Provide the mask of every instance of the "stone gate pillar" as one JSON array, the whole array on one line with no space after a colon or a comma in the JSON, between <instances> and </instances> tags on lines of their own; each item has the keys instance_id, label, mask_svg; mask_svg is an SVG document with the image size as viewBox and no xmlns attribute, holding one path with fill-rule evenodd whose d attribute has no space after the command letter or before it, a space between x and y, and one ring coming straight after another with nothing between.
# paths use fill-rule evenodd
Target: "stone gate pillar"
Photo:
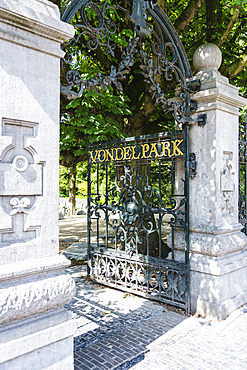
<instances>
[{"instance_id":1,"label":"stone gate pillar","mask_svg":"<svg viewBox=\"0 0 247 370\"><path fill-rule=\"evenodd\" d=\"M60 21L58 7L46 0L0 0L0 164L0 370L25 369L73 369L73 335L76 327L69 314L63 307L74 296L74 281L62 272L69 264L64 256L59 255L58 235L59 167L59 113L60 59L63 55L59 45L73 36L73 27Z\"/></svg>"},{"instance_id":2,"label":"stone gate pillar","mask_svg":"<svg viewBox=\"0 0 247 370\"><path fill-rule=\"evenodd\" d=\"M247 253L246 249L247 237L241 232L242 226L238 221L238 142L239 108L247 104L247 100L239 96L237 88L229 83L228 79L224 77L217 71L221 63L221 52L215 45L207 44L197 49L194 58L194 67L198 72L194 79L200 79L202 83L201 91L194 96L198 104L197 114L207 113L207 122L205 126L193 125L190 130L190 152L196 153L197 167L197 176L190 180L190 246L191 256L190 260L191 274L191 310L199 314L213 317L222 320L232 311L247 302Z\"/></svg>"}]
</instances>

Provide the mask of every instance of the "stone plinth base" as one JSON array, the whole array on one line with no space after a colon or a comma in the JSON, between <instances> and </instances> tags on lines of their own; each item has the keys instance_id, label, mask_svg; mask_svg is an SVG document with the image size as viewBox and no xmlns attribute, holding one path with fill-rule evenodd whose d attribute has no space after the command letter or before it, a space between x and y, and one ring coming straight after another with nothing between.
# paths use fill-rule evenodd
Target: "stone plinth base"
<instances>
[{"instance_id":1,"label":"stone plinth base","mask_svg":"<svg viewBox=\"0 0 247 370\"><path fill-rule=\"evenodd\" d=\"M192 253L190 255L190 285L191 307L191 312L217 320L223 320L232 312L247 302L247 248L245 250L222 256L216 257ZM176 258L178 259L184 260L184 253L180 251L176 251Z\"/></svg>"},{"instance_id":2,"label":"stone plinth base","mask_svg":"<svg viewBox=\"0 0 247 370\"><path fill-rule=\"evenodd\" d=\"M11 264L1 265L0 274L0 370L7 370L52 370L73 369L73 335L76 329L75 321L71 319L71 314L62 307L71 300L75 292L75 284L70 275L64 274L63 269L70 264L66 257L57 255L35 260L28 260Z\"/></svg>"},{"instance_id":3,"label":"stone plinth base","mask_svg":"<svg viewBox=\"0 0 247 370\"><path fill-rule=\"evenodd\" d=\"M190 232L190 283L191 311L203 316L219 320L225 319L231 312L240 307L247 302L247 239L244 233L238 231L228 232L229 233L219 234L194 233ZM180 232L176 232L174 240L175 248L175 256L176 260L185 261L184 245L184 235ZM171 235L168 235L167 244L171 247Z\"/></svg>"},{"instance_id":4,"label":"stone plinth base","mask_svg":"<svg viewBox=\"0 0 247 370\"><path fill-rule=\"evenodd\" d=\"M75 321L71 319L71 313L63 309L58 309L40 315L36 315L30 318L13 323L1 326L0 331L0 370L12 370L29 369L42 370L46 369L59 370L64 369L68 370L73 369L73 335L75 331Z\"/></svg>"},{"instance_id":5,"label":"stone plinth base","mask_svg":"<svg viewBox=\"0 0 247 370\"><path fill-rule=\"evenodd\" d=\"M190 254L190 285L191 307L191 312L217 320L223 320L232 312L247 302L247 248L244 250L217 257L193 253ZM176 251L176 259L184 262L184 252Z\"/></svg>"},{"instance_id":6,"label":"stone plinth base","mask_svg":"<svg viewBox=\"0 0 247 370\"><path fill-rule=\"evenodd\" d=\"M218 257L206 256L208 255L191 254L190 262L191 276L190 288L191 294L191 311L214 319L220 320L224 319L233 311L242 305L247 302L247 250L245 250Z\"/></svg>"}]
</instances>

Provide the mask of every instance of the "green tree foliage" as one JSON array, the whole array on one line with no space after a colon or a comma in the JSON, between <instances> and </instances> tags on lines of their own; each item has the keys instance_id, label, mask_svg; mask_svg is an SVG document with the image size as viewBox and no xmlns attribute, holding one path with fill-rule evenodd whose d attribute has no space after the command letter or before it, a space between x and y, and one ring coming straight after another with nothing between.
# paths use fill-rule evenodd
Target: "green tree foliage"
<instances>
[{"instance_id":1,"label":"green tree foliage","mask_svg":"<svg viewBox=\"0 0 247 370\"><path fill-rule=\"evenodd\" d=\"M100 141L120 137L151 133L173 129L174 121L170 113L164 113L151 97L149 90L150 86L146 83L139 67L140 62L136 61L125 79L121 81L123 91L119 90L117 84L110 86L105 90L100 86L95 90L89 90L85 83L84 94L80 98L70 102L62 96L61 103L61 164L71 166L78 162L86 159L86 142ZM221 48L223 56L223 61L220 72L229 78L233 84L239 86L242 94L246 95L245 88L247 75L244 68L247 63L247 45L246 41L247 21L246 15L247 1L243 0L179 0L163 0L159 3L167 13L178 32L183 43L189 59L192 63L193 53L197 47L206 42L213 42ZM111 43L115 42L117 46L113 54L105 54L105 50L99 46L94 50L89 50L86 45L88 40L84 35L80 37L77 44L72 44L69 50L73 57L72 68L79 70L83 80L89 80L99 73L103 75L110 75L112 66L118 68L122 53L132 35L133 24L121 12L112 10L109 16L117 25L118 32L111 36ZM170 85L160 77L160 82L167 95L174 86L174 80ZM97 22L97 16L91 8L87 15L92 22ZM68 69L68 65L64 65L63 78ZM104 1L96 0L97 4L102 7ZM117 4L126 7L126 3L121 1ZM77 37L81 31L77 29ZM71 23L77 23L76 18ZM133 4L129 4L130 9Z\"/></svg>"},{"instance_id":2,"label":"green tree foliage","mask_svg":"<svg viewBox=\"0 0 247 370\"><path fill-rule=\"evenodd\" d=\"M87 162L83 162L78 164L76 167L76 171L77 173L75 186L76 192L76 196L85 199L87 198L87 181L85 180L87 177ZM71 169L63 166L60 166L59 176L59 180L60 196L61 197L69 198L69 194L70 178L71 177L70 173Z\"/></svg>"},{"instance_id":3,"label":"green tree foliage","mask_svg":"<svg viewBox=\"0 0 247 370\"><path fill-rule=\"evenodd\" d=\"M117 138L122 138L126 135L120 130L119 122L116 120L116 116L124 116L132 113L131 111L126 103L129 97L123 97L123 94L117 92L114 96L112 87L108 86L107 90L102 90L98 92L94 90L85 91L80 98L73 100L66 105L65 111L61 117L61 127L60 134L61 142L60 146L61 154L61 162L65 167L70 167L81 161L86 160L87 150L86 142L98 142Z\"/></svg>"},{"instance_id":4,"label":"green tree foliage","mask_svg":"<svg viewBox=\"0 0 247 370\"><path fill-rule=\"evenodd\" d=\"M121 81L122 91L118 88L117 84L113 84L106 89L99 85L96 90L90 90L90 82L85 88L81 97L70 102L65 98L61 96L61 164L68 167L72 167L87 159L86 152L87 142L100 141L119 137L153 133L174 128L174 119L169 112L164 114L163 109L156 105L149 92L150 87L145 81L138 61L136 61L125 79ZM203 43L210 42L219 46L223 56L223 61L220 71L224 76L228 77L231 83L239 87L242 95L247 97L246 88L247 73L245 67L247 63L247 43L246 39L247 25L247 0L159 0L159 5L164 9L177 31L184 46L191 65L195 49ZM109 16L116 24L118 32L111 36L111 43L115 42L117 46L114 51L114 55L106 54L104 49L99 46L93 51L86 46L88 39L86 35L80 37L77 44L71 44L68 48L73 58L73 62L70 66L65 64L62 70L62 81L66 83L65 76L69 68L79 70L83 80L89 80L99 73L105 76L110 76L112 66L118 69L122 54L132 36L133 23L128 20L126 14L112 10ZM170 84L160 76L160 84L167 95L174 87L174 80ZM120 0L117 4L131 10L132 1L128 2ZM64 10L71 1L51 0L58 5L62 5ZM97 22L97 15L92 11L87 14L91 22ZM102 8L103 0L94 0ZM71 23L75 24L79 19L74 18ZM79 35L78 29L75 36Z\"/></svg>"}]
</instances>

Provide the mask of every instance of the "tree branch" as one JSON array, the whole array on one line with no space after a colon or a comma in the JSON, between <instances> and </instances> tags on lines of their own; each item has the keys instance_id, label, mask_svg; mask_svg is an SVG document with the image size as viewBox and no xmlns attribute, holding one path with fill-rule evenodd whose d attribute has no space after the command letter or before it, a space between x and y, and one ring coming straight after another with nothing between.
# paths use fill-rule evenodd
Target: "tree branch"
<instances>
[{"instance_id":1,"label":"tree branch","mask_svg":"<svg viewBox=\"0 0 247 370\"><path fill-rule=\"evenodd\" d=\"M76 156L74 156L72 152L68 150L61 150L60 153L60 164L68 168L75 166L76 166L77 163L86 161L87 159L87 154Z\"/></svg>"},{"instance_id":2,"label":"tree branch","mask_svg":"<svg viewBox=\"0 0 247 370\"><path fill-rule=\"evenodd\" d=\"M205 0L206 8L206 41L209 43L216 43L217 41L217 34L223 34L224 30L223 25L222 27L223 11L223 5L221 1L219 0Z\"/></svg>"},{"instance_id":3,"label":"tree branch","mask_svg":"<svg viewBox=\"0 0 247 370\"><path fill-rule=\"evenodd\" d=\"M240 6L238 6L235 10L231 20L229 24L228 25L227 29L225 31L222 35L217 45L219 47L221 47L224 43L226 40L228 36L232 30L237 20L238 20L240 11L243 8Z\"/></svg>"},{"instance_id":4,"label":"tree branch","mask_svg":"<svg viewBox=\"0 0 247 370\"><path fill-rule=\"evenodd\" d=\"M238 74L243 71L244 68L247 64L247 48L246 48L243 53L241 57L241 58L236 59L234 62L229 65L222 66L220 69L220 73L229 78L230 79L234 79L237 75Z\"/></svg>"},{"instance_id":5,"label":"tree branch","mask_svg":"<svg viewBox=\"0 0 247 370\"><path fill-rule=\"evenodd\" d=\"M229 74L229 79L232 79L236 77L236 75L243 71L243 70L247 64L247 55L243 55L240 61L238 59L238 65L237 65L235 70L231 72L230 76Z\"/></svg>"},{"instance_id":6,"label":"tree branch","mask_svg":"<svg viewBox=\"0 0 247 370\"><path fill-rule=\"evenodd\" d=\"M179 35L181 33L190 22L198 11L199 11L204 1L205 0L190 0L189 4L188 5L183 11L180 16L176 20L174 25Z\"/></svg>"}]
</instances>

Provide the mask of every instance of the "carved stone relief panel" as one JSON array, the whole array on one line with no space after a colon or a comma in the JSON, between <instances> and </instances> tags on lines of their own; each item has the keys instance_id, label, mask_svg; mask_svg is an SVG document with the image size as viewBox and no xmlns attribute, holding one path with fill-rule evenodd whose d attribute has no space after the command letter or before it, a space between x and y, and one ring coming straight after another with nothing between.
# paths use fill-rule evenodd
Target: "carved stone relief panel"
<instances>
[{"instance_id":1,"label":"carved stone relief panel","mask_svg":"<svg viewBox=\"0 0 247 370\"><path fill-rule=\"evenodd\" d=\"M223 154L224 165L222 170L220 179L221 183L221 192L223 193L223 197L222 216L226 216L233 213L234 209L234 208L231 203L233 193L235 192L235 185L234 178L235 172L233 172L232 162L233 154L232 152L224 151Z\"/></svg>"},{"instance_id":2,"label":"carved stone relief panel","mask_svg":"<svg viewBox=\"0 0 247 370\"><path fill-rule=\"evenodd\" d=\"M39 123L2 118L2 136L7 136L12 138L11 144L4 148L0 154L0 205L6 216L12 218L12 227L7 229L0 229L0 241L4 244L27 241L36 238L40 235L40 225L25 226L29 224L28 219L30 213L34 211L36 201L38 196L42 196L43 190L43 166L44 162L38 160L38 155L34 147L27 144L27 138L37 138Z\"/></svg>"}]
</instances>

